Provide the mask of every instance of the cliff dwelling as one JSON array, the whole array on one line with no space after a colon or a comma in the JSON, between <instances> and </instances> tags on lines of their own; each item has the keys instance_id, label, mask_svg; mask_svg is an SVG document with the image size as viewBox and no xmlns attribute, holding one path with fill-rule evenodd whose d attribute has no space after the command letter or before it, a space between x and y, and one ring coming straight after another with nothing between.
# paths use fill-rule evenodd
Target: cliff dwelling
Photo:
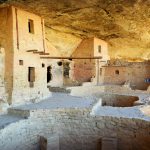
<instances>
[{"instance_id":1,"label":"cliff dwelling","mask_svg":"<svg viewBox=\"0 0 150 150\"><path fill-rule=\"evenodd\" d=\"M89 0L71 1L61 0L56 1L52 0L1 0L0 3L0 100L0 150L150 150L150 47L149 43L150 39L149 19L150 13L149 9L150 1L138 0L123 1Z\"/></svg>"}]
</instances>

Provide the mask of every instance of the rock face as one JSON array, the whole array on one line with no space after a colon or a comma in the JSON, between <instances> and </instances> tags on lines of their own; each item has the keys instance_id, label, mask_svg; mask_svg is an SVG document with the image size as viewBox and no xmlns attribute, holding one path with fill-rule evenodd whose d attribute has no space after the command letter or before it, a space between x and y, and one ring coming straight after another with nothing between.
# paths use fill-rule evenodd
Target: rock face
<instances>
[{"instance_id":1,"label":"rock face","mask_svg":"<svg viewBox=\"0 0 150 150\"><path fill-rule=\"evenodd\" d=\"M48 41L61 51L65 55L70 55L75 47L78 45L82 38L87 37L91 37L95 36L99 38L103 39L107 41L109 45L109 51L111 58L115 58L131 60L146 60L150 58L150 31L149 27L150 21L150 1L146 0L113 0L82 0L78 1L74 0L40 0L36 1L32 0L1 0L2 5L9 3L28 10L43 16L45 18L46 32L47 41Z\"/></svg>"}]
</instances>

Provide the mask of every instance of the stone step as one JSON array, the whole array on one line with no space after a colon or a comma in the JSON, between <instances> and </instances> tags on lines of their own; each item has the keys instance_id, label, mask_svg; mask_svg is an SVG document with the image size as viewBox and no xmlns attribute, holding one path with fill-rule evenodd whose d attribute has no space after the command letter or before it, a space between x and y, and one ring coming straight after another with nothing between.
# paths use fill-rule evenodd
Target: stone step
<instances>
[{"instance_id":1,"label":"stone step","mask_svg":"<svg viewBox=\"0 0 150 150\"><path fill-rule=\"evenodd\" d=\"M57 92L66 93L70 93L72 91L69 89L64 88L66 87L49 87L51 86L48 87L51 92Z\"/></svg>"},{"instance_id":2,"label":"stone step","mask_svg":"<svg viewBox=\"0 0 150 150\"><path fill-rule=\"evenodd\" d=\"M17 108L8 108L8 115L19 116L19 117L28 118L30 115L30 110L25 110Z\"/></svg>"},{"instance_id":3,"label":"stone step","mask_svg":"<svg viewBox=\"0 0 150 150\"><path fill-rule=\"evenodd\" d=\"M19 116L10 115L8 114L3 114L5 115L0 115L0 130L5 128L7 126L11 124L12 123L19 122L17 121L23 120L23 118Z\"/></svg>"}]
</instances>

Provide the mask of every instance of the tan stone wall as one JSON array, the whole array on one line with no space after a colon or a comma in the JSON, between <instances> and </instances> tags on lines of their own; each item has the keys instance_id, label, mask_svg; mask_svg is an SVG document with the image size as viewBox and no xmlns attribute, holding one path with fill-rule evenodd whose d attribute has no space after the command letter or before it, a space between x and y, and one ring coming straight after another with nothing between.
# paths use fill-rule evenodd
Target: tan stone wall
<instances>
[{"instance_id":1,"label":"tan stone wall","mask_svg":"<svg viewBox=\"0 0 150 150\"><path fill-rule=\"evenodd\" d=\"M92 61L90 62L89 60L81 61L78 60L74 65L74 77L73 75L74 80L76 80L80 82L85 82L90 81L93 76L95 76L95 65L94 61Z\"/></svg>"},{"instance_id":2,"label":"tan stone wall","mask_svg":"<svg viewBox=\"0 0 150 150\"><path fill-rule=\"evenodd\" d=\"M126 79L126 67L115 67L111 66L113 67L109 66L111 67L103 67L102 76L104 76L104 80L103 83L106 84L116 84L121 85L125 83ZM116 74L115 71L118 70L119 72L119 74Z\"/></svg>"},{"instance_id":3,"label":"tan stone wall","mask_svg":"<svg viewBox=\"0 0 150 150\"><path fill-rule=\"evenodd\" d=\"M43 22L42 24L43 20L41 17L23 10L21 10L17 8L13 7L13 19L14 25L13 29L14 35L13 34L14 45L14 49L17 50L18 50L17 45L17 33L18 32L18 38L19 50L22 51L33 50L44 51L43 40L45 36L44 35ZM34 33L29 33L28 25L28 21L29 19L33 20L34 28ZM16 27L16 20L18 23L18 31L17 31Z\"/></svg>"},{"instance_id":4,"label":"tan stone wall","mask_svg":"<svg viewBox=\"0 0 150 150\"><path fill-rule=\"evenodd\" d=\"M104 41L100 39L96 38L94 38L94 56L102 56L102 57L101 61L106 61L110 59L109 55L108 54L108 46L107 42ZM101 53L98 52L98 46L101 46Z\"/></svg>"},{"instance_id":5,"label":"tan stone wall","mask_svg":"<svg viewBox=\"0 0 150 150\"><path fill-rule=\"evenodd\" d=\"M98 74L101 73L98 71L98 67L100 69L102 65L106 64L109 59L108 52L108 47L106 42L102 40L95 38L91 38L89 39L85 39L82 41L74 52L73 55L75 57L94 57L101 56L102 58L103 59L99 59L99 65L97 61L98 60L74 60L74 79L78 81L83 82L90 81L94 76L94 82L98 83L100 82L100 78ZM98 51L98 47L101 46L101 52Z\"/></svg>"},{"instance_id":6,"label":"tan stone wall","mask_svg":"<svg viewBox=\"0 0 150 150\"><path fill-rule=\"evenodd\" d=\"M127 81L129 81L131 83L131 87L136 89L145 90L148 88L149 84L150 83L145 83L144 79L150 78L150 72L149 74L150 66L148 65L144 65L141 64L137 65L132 65L128 67L119 67L115 66L103 67L103 76L104 78L103 83L106 84L116 84L121 85L125 83ZM119 70L119 75L115 74L116 69L117 70Z\"/></svg>"},{"instance_id":7,"label":"tan stone wall","mask_svg":"<svg viewBox=\"0 0 150 150\"><path fill-rule=\"evenodd\" d=\"M95 60L90 60L86 59L88 60L74 60L74 72L73 79L79 81L79 82L83 82L90 81L90 79L93 77L91 76L95 76ZM77 48L73 53L72 56L75 57L93 57L94 55L94 50L93 52L94 44L93 46L94 42L92 38L90 39L86 39L82 40L78 47Z\"/></svg>"},{"instance_id":8,"label":"tan stone wall","mask_svg":"<svg viewBox=\"0 0 150 150\"><path fill-rule=\"evenodd\" d=\"M150 68L150 65L134 65L128 68L127 69L126 79L127 79L132 83L130 84L134 87L133 88L142 90L146 90L150 84L150 83L145 83L145 79L149 79L150 77L150 70L149 72Z\"/></svg>"},{"instance_id":9,"label":"tan stone wall","mask_svg":"<svg viewBox=\"0 0 150 150\"><path fill-rule=\"evenodd\" d=\"M22 103L31 100L31 101L35 101L45 97L49 95L50 94L47 88L47 67L42 68L42 60L40 60L40 55L26 52L28 50L34 50L43 51L45 50L44 31L44 22L42 18L34 14L32 14L14 7L8 7L4 8L0 8L0 20L2 20L0 26L0 44L5 50L5 70L5 74L3 79L2 79L5 84L6 94L8 94L8 102L9 104L13 103ZM28 67L35 67L35 79L34 88L30 88L29 86L28 77ZM28 19L32 19L34 23L34 34L28 32ZM19 65L19 60L23 60L23 65Z\"/></svg>"},{"instance_id":10,"label":"tan stone wall","mask_svg":"<svg viewBox=\"0 0 150 150\"><path fill-rule=\"evenodd\" d=\"M103 79L103 76L101 74L101 69L103 65L106 65L108 60L110 59L108 53L108 44L104 41L100 39L96 38L94 38L94 56L101 56L102 58L98 60L95 61L96 65L95 63L96 69L96 74L94 80L93 78L93 83L97 84L101 84ZM98 47L101 46L101 52L99 52Z\"/></svg>"},{"instance_id":11,"label":"tan stone wall","mask_svg":"<svg viewBox=\"0 0 150 150\"><path fill-rule=\"evenodd\" d=\"M4 104L8 103L7 102L8 94L6 93L5 84L5 79L4 81L5 75L4 77L5 73L5 52L4 48L0 48L0 113L3 109Z\"/></svg>"},{"instance_id":12,"label":"tan stone wall","mask_svg":"<svg viewBox=\"0 0 150 150\"><path fill-rule=\"evenodd\" d=\"M13 24L12 15L12 11L11 7L0 8L0 21L1 19L0 28L0 44L5 50L5 75L4 73L5 79L5 86L6 92L8 95L8 103L11 103L11 99L13 84L12 77L13 79L13 30L12 32Z\"/></svg>"},{"instance_id":13,"label":"tan stone wall","mask_svg":"<svg viewBox=\"0 0 150 150\"><path fill-rule=\"evenodd\" d=\"M38 101L47 97L50 96L50 93L47 87L47 65L45 61L40 60L39 56L31 53L23 52L17 51L19 52L15 52L14 63L14 71L13 82L14 80L13 87L13 95L12 99L13 103L24 103L28 101ZM28 67L35 67L35 78L34 87L30 87L28 79ZM23 65L19 65L19 60L23 60ZM45 67L42 67L42 63L46 64L45 65ZM32 62L31 60L32 58Z\"/></svg>"},{"instance_id":14,"label":"tan stone wall","mask_svg":"<svg viewBox=\"0 0 150 150\"><path fill-rule=\"evenodd\" d=\"M0 48L0 87L4 87L5 83L4 80L5 66L5 52L4 48Z\"/></svg>"},{"instance_id":15,"label":"tan stone wall","mask_svg":"<svg viewBox=\"0 0 150 150\"><path fill-rule=\"evenodd\" d=\"M28 50L33 50L44 51L44 40L43 42L44 34L44 30L42 29L43 25L43 20L38 16L19 9L13 7L13 17L14 25L13 23L14 51L14 65L13 86L13 94L12 101L16 103L23 103L27 101L37 101L51 95L47 87L47 70L46 63L44 60L40 60L40 56L39 54L35 54L31 52L25 52ZM28 75L28 67L35 67L35 79L34 86L33 88L29 86ZM32 19L34 24L34 33L29 33L28 28L28 19ZM23 65L19 65L19 60L23 60ZM18 29L17 30L16 24L16 20L18 25ZM42 68L42 63L46 66ZM17 40L18 42L18 47L17 44Z\"/></svg>"}]
</instances>

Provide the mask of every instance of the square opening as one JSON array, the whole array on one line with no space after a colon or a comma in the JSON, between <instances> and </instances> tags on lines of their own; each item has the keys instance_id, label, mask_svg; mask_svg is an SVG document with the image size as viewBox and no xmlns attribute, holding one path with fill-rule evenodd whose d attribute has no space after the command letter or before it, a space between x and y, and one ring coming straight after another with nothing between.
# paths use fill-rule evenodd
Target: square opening
<instances>
[{"instance_id":1,"label":"square opening","mask_svg":"<svg viewBox=\"0 0 150 150\"><path fill-rule=\"evenodd\" d=\"M43 62L42 64L42 68L45 68L45 64Z\"/></svg>"},{"instance_id":2,"label":"square opening","mask_svg":"<svg viewBox=\"0 0 150 150\"><path fill-rule=\"evenodd\" d=\"M34 33L34 21L30 19L28 21L28 29L29 33L35 34Z\"/></svg>"},{"instance_id":3,"label":"square opening","mask_svg":"<svg viewBox=\"0 0 150 150\"><path fill-rule=\"evenodd\" d=\"M19 60L19 65L23 65L23 60Z\"/></svg>"},{"instance_id":4,"label":"square opening","mask_svg":"<svg viewBox=\"0 0 150 150\"><path fill-rule=\"evenodd\" d=\"M115 70L115 74L118 75L120 74L119 70Z\"/></svg>"}]
</instances>

